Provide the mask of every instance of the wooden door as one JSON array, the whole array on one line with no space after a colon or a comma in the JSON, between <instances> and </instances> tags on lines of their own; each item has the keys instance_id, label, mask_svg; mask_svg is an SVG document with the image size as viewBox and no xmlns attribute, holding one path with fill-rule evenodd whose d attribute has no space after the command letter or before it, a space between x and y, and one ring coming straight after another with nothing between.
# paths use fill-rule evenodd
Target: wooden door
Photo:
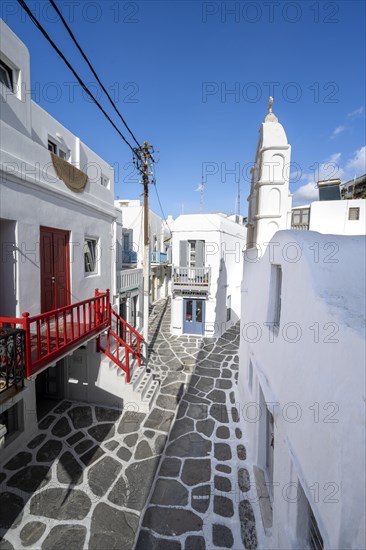
<instances>
[{"instance_id":1,"label":"wooden door","mask_svg":"<svg viewBox=\"0 0 366 550\"><path fill-rule=\"evenodd\" d=\"M69 274L69 232L50 228L41 227L40 232L41 298L41 313L62 307L70 303Z\"/></svg>"},{"instance_id":2,"label":"wooden door","mask_svg":"<svg viewBox=\"0 0 366 550\"><path fill-rule=\"evenodd\" d=\"M53 234L54 260L55 293L55 308L59 308L69 304L70 303L69 296L69 252L68 254L69 234L65 231L55 231Z\"/></svg>"}]
</instances>

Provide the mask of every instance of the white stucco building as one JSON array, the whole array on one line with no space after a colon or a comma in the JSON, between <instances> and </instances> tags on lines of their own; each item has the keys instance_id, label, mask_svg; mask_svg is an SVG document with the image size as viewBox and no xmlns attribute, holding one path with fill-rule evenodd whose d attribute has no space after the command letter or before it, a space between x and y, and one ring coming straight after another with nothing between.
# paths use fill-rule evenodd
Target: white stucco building
<instances>
[{"instance_id":1,"label":"white stucco building","mask_svg":"<svg viewBox=\"0 0 366 550\"><path fill-rule=\"evenodd\" d=\"M295 229L315 231L322 233L341 235L364 235L366 232L366 199L345 199L343 200L329 200L315 201L308 205L300 206L292 208L292 217L291 228Z\"/></svg>"},{"instance_id":2,"label":"white stucco building","mask_svg":"<svg viewBox=\"0 0 366 550\"><path fill-rule=\"evenodd\" d=\"M150 257L150 295L152 303L168 296L171 276L171 270L170 265L171 257L171 235L168 223L150 209L149 212L149 235ZM139 200L123 200L117 199L114 204L122 211L122 249L121 253L123 266L126 269L136 268L143 269L144 249L143 214L143 203Z\"/></svg>"},{"instance_id":3,"label":"white stucco building","mask_svg":"<svg viewBox=\"0 0 366 550\"><path fill-rule=\"evenodd\" d=\"M353 549L365 547L365 349L364 345L365 329L365 237L322 234L312 231L286 230L289 224L288 211L284 211L276 223L285 230L266 234L268 242L260 256L249 241L244 257L240 334L239 378L238 382L240 419L248 435L249 460L252 464L252 481L256 486L265 535L262 543L265 548ZM324 201L310 205L323 214L314 216L314 220L322 218L322 232L346 232L343 218L340 224L339 213L326 224L328 210L337 213L337 203L342 202L342 214L347 214L347 201ZM278 143L270 125L274 123L267 120L260 131L274 137L267 144L274 154ZM249 218L255 233L262 218L260 210Z\"/></svg>"},{"instance_id":4,"label":"white stucco building","mask_svg":"<svg viewBox=\"0 0 366 550\"><path fill-rule=\"evenodd\" d=\"M365 406L365 353L364 330L365 294L364 290L365 244L363 237L331 236L333 255L329 253L329 236L313 232L283 231L275 234L264 256L256 264L246 259L244 266L239 382L241 419L249 436L250 457L256 468L253 480L257 485L268 539L267 548L325 548L330 549L363 548L365 543ZM313 537L318 541L314 547L310 542Z\"/></svg>"},{"instance_id":5,"label":"white stucco building","mask_svg":"<svg viewBox=\"0 0 366 550\"><path fill-rule=\"evenodd\" d=\"M143 271L142 266L138 266L136 262L132 262L133 258L133 252L127 249L127 253L123 248L123 244L126 243L125 235L127 230L123 227L122 212L118 206L115 206L117 216L116 223L116 291L114 298L116 310L119 314L122 317L137 330L141 331L143 326L143 302L144 298L143 291ZM118 204L117 200L114 204Z\"/></svg>"},{"instance_id":6,"label":"white stucco building","mask_svg":"<svg viewBox=\"0 0 366 550\"><path fill-rule=\"evenodd\" d=\"M172 306L171 329L173 335L189 334L204 335L210 337L219 336L238 320L240 312L240 285L242 274L242 253L245 244L246 230L240 218L238 223L224 214L207 214L181 215L174 222L172 234Z\"/></svg>"},{"instance_id":7,"label":"white stucco building","mask_svg":"<svg viewBox=\"0 0 366 550\"><path fill-rule=\"evenodd\" d=\"M26 90L31 90L29 53L26 47L0 19L1 51L0 189L0 236L2 253L0 267L0 406L1 458L5 460L24 439L29 439L37 426L37 420L57 401L64 397L119 407L128 397L127 380L127 351L120 352L120 367L110 369L113 359L98 352L97 339L102 334L101 347L109 341L111 322L118 333L119 343L131 333L109 310L110 299L117 309L120 292L131 282L120 275L117 252L122 246L116 223L121 213L114 207L114 176L112 168L68 130L32 101ZM14 342L10 327L17 327L26 337L16 363L17 375L6 368L6 349L13 349ZM129 343L134 347L139 336L133 332ZM111 346L110 355L115 354L115 347Z\"/></svg>"}]
</instances>

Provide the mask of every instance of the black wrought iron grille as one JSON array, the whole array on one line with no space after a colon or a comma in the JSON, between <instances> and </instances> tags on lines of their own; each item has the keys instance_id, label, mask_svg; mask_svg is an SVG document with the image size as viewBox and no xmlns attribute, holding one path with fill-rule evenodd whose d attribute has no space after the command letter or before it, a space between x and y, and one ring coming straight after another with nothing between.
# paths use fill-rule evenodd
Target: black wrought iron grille
<instances>
[{"instance_id":1,"label":"black wrought iron grille","mask_svg":"<svg viewBox=\"0 0 366 550\"><path fill-rule=\"evenodd\" d=\"M0 392L4 391L13 386L24 386L25 368L25 333L23 329L5 328L0 328Z\"/></svg>"}]
</instances>

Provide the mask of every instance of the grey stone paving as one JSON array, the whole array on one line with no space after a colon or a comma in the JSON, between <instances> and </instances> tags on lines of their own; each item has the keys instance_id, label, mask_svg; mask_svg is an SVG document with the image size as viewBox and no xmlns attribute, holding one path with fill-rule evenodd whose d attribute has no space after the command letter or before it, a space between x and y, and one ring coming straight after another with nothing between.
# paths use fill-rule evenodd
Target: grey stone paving
<instances>
[{"instance_id":1,"label":"grey stone paving","mask_svg":"<svg viewBox=\"0 0 366 550\"><path fill-rule=\"evenodd\" d=\"M234 406L238 365L238 330L233 328L218 340L201 339L193 336L173 337L169 333L170 307L168 302L159 302L153 309L151 316L150 366L161 382L160 392L152 410L147 414L139 411L137 404L127 404L123 411L68 401L61 402L39 424L39 431L22 450L6 463L0 473L1 486L0 549L41 549L150 550L199 550L219 548L257 548L255 518L249 498L250 478L246 462L246 452L238 422L238 412Z\"/></svg>"},{"instance_id":2,"label":"grey stone paving","mask_svg":"<svg viewBox=\"0 0 366 550\"><path fill-rule=\"evenodd\" d=\"M218 548L257 549L257 538L254 512L249 497L251 485L246 462L246 451L239 426L239 413L236 407L236 386L238 374L238 355L239 335L237 327L230 329L218 340L204 340L189 336L173 337L169 335L169 315L165 315L159 336L153 346L154 352L151 357L152 366L167 374L162 386L162 394L173 397L173 401L163 401L161 394L156 402L166 409L174 410L166 405L180 401L148 505L143 517L135 550L167 549L186 550L214 549ZM200 350L191 353L194 357L194 368L187 351L198 345ZM181 398L182 388L179 382L185 382L185 392Z\"/></svg>"}]
</instances>

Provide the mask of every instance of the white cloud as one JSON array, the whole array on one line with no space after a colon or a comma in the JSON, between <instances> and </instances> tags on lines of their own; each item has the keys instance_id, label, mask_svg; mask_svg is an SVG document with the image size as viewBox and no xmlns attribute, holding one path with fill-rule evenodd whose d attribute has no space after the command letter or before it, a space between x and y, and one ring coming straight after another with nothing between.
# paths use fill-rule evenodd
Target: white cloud
<instances>
[{"instance_id":1,"label":"white cloud","mask_svg":"<svg viewBox=\"0 0 366 550\"><path fill-rule=\"evenodd\" d=\"M343 169L341 165L341 153L335 153L319 165L316 161L313 165L313 172L303 174L301 178L302 185L293 193L293 205L296 206L318 200L318 190L316 187L318 181L322 180L339 178L344 183L354 178L362 175L366 173L366 145L354 152L350 159L346 163Z\"/></svg>"},{"instance_id":2,"label":"white cloud","mask_svg":"<svg viewBox=\"0 0 366 550\"><path fill-rule=\"evenodd\" d=\"M342 179L344 176L344 171L340 164L342 153L333 153L329 158L319 165L319 169L318 172L315 172L315 177L317 178L317 182L320 180L325 180L337 178Z\"/></svg>"},{"instance_id":3,"label":"white cloud","mask_svg":"<svg viewBox=\"0 0 366 550\"><path fill-rule=\"evenodd\" d=\"M343 125L339 125L341 126L336 127L331 136L331 139L335 139L334 138L345 130L345 126Z\"/></svg>"},{"instance_id":4,"label":"white cloud","mask_svg":"<svg viewBox=\"0 0 366 550\"><path fill-rule=\"evenodd\" d=\"M303 185L294 193L293 198L293 204L294 206L315 201L318 200L318 190L314 182L310 182L304 185Z\"/></svg>"},{"instance_id":5,"label":"white cloud","mask_svg":"<svg viewBox=\"0 0 366 550\"><path fill-rule=\"evenodd\" d=\"M340 164L341 162L341 153L335 153L319 165L316 161L313 165L313 172L303 174L300 181L305 182L293 193L293 205L296 206L318 200L318 190L316 187L318 181L322 180L339 178L343 183L366 173L366 146L364 146L354 152L343 168Z\"/></svg>"},{"instance_id":6,"label":"white cloud","mask_svg":"<svg viewBox=\"0 0 366 550\"><path fill-rule=\"evenodd\" d=\"M353 119L358 117L362 115L364 111L364 106L362 106L357 109L347 114L347 117Z\"/></svg>"},{"instance_id":7,"label":"white cloud","mask_svg":"<svg viewBox=\"0 0 366 550\"><path fill-rule=\"evenodd\" d=\"M300 179L305 183L295 191L293 195L293 202L294 206L318 200L318 190L316 186L318 181L322 180L338 178L342 180L345 174L344 170L340 165L341 153L334 153L321 164L315 163L313 165L313 172L309 173L304 173Z\"/></svg>"},{"instance_id":8,"label":"white cloud","mask_svg":"<svg viewBox=\"0 0 366 550\"><path fill-rule=\"evenodd\" d=\"M294 171L290 172L290 177L289 175L290 180L292 180L299 181L301 178L302 172L301 174L301 169L295 169Z\"/></svg>"},{"instance_id":9,"label":"white cloud","mask_svg":"<svg viewBox=\"0 0 366 550\"><path fill-rule=\"evenodd\" d=\"M350 159L346 165L346 170L350 172L354 171L354 175L358 176L362 175L366 173L366 146L363 146L355 152L353 158ZM352 173L350 177L353 177Z\"/></svg>"},{"instance_id":10,"label":"white cloud","mask_svg":"<svg viewBox=\"0 0 366 550\"><path fill-rule=\"evenodd\" d=\"M345 173L343 168L340 165L341 153L335 153L318 166L315 162L315 168L313 174L310 175L316 183L321 180L340 178L341 179L343 178Z\"/></svg>"}]
</instances>

